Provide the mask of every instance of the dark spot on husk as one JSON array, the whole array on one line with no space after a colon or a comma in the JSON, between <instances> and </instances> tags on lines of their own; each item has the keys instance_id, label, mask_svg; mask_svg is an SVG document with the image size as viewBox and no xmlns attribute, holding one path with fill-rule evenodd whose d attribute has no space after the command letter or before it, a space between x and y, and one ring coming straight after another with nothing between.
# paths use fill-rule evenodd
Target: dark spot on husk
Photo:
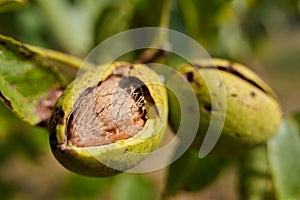
<instances>
[{"instance_id":1,"label":"dark spot on husk","mask_svg":"<svg viewBox=\"0 0 300 200\"><path fill-rule=\"evenodd\" d=\"M63 119L65 115L65 113L61 108L58 113L59 119ZM60 120L59 123L62 124L62 121L64 120Z\"/></svg>"},{"instance_id":2,"label":"dark spot on husk","mask_svg":"<svg viewBox=\"0 0 300 200\"><path fill-rule=\"evenodd\" d=\"M234 134L236 138L240 138L242 136L238 133L236 133Z\"/></svg>"},{"instance_id":3,"label":"dark spot on husk","mask_svg":"<svg viewBox=\"0 0 300 200\"><path fill-rule=\"evenodd\" d=\"M57 107L53 110L53 114L52 114L49 126L50 126L50 129L54 129L54 127L60 124L61 125L62 125L64 120L65 114L64 109L63 111L62 107Z\"/></svg>"},{"instance_id":4,"label":"dark spot on husk","mask_svg":"<svg viewBox=\"0 0 300 200\"><path fill-rule=\"evenodd\" d=\"M56 124L63 124L63 120L65 116L65 112L63 111L61 107L57 107L59 108L55 109L54 113L55 113L54 119L55 119Z\"/></svg>"},{"instance_id":5,"label":"dark spot on husk","mask_svg":"<svg viewBox=\"0 0 300 200\"><path fill-rule=\"evenodd\" d=\"M210 113L211 111L212 113L212 108L211 104L204 104L203 107L205 111Z\"/></svg>"},{"instance_id":6,"label":"dark spot on husk","mask_svg":"<svg viewBox=\"0 0 300 200\"><path fill-rule=\"evenodd\" d=\"M230 95L232 98L236 98L238 95L234 93Z\"/></svg>"},{"instance_id":7,"label":"dark spot on husk","mask_svg":"<svg viewBox=\"0 0 300 200\"><path fill-rule=\"evenodd\" d=\"M184 74L185 79L189 82L193 82L194 80L194 76L193 72L189 72Z\"/></svg>"},{"instance_id":8,"label":"dark spot on husk","mask_svg":"<svg viewBox=\"0 0 300 200\"><path fill-rule=\"evenodd\" d=\"M4 96L4 95L0 90L0 97L3 101L5 105L6 105L11 109L13 109L11 102L8 98Z\"/></svg>"},{"instance_id":9,"label":"dark spot on husk","mask_svg":"<svg viewBox=\"0 0 300 200\"><path fill-rule=\"evenodd\" d=\"M250 92L251 97L253 97L253 99L256 95L257 94L253 91Z\"/></svg>"}]
</instances>

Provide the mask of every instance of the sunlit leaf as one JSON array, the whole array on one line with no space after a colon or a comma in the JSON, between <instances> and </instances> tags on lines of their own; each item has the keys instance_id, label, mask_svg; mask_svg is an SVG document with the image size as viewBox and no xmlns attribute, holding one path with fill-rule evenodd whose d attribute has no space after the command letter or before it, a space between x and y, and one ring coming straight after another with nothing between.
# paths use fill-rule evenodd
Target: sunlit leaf
<instances>
[{"instance_id":1,"label":"sunlit leaf","mask_svg":"<svg viewBox=\"0 0 300 200\"><path fill-rule=\"evenodd\" d=\"M0 0L0 13L2 12L6 12L20 9L24 8L27 5L28 1L26 0Z\"/></svg>"},{"instance_id":2,"label":"sunlit leaf","mask_svg":"<svg viewBox=\"0 0 300 200\"><path fill-rule=\"evenodd\" d=\"M41 63L43 58L39 55L31 51L21 43L16 41L11 38L0 35L0 98L4 104L5 104L22 119L32 125L35 125L48 119L50 115L52 107L55 104L56 100L61 94L62 88L65 84L63 79L59 74L54 66L47 66Z\"/></svg>"},{"instance_id":3,"label":"sunlit leaf","mask_svg":"<svg viewBox=\"0 0 300 200\"><path fill-rule=\"evenodd\" d=\"M221 157L207 156L201 159L198 156L198 152L194 150L189 150L183 154L180 158L170 165L165 193L167 195L171 195L176 194L178 190L184 190L193 191L198 190L207 186L215 180L220 174L225 164L227 163L226 159Z\"/></svg>"},{"instance_id":4,"label":"sunlit leaf","mask_svg":"<svg viewBox=\"0 0 300 200\"><path fill-rule=\"evenodd\" d=\"M290 117L283 120L280 129L275 137L270 140L267 145L270 168L272 176L274 183L275 191L277 196L279 200L294 199L300 199L300 162L299 158L300 154L300 141L299 126L294 119L298 119L296 118Z\"/></svg>"}]
</instances>

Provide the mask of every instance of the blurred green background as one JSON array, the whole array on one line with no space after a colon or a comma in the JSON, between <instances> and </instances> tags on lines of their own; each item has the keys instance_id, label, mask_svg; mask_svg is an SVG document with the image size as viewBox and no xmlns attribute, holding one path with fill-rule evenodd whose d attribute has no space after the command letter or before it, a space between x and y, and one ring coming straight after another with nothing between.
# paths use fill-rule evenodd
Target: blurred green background
<instances>
[{"instance_id":1,"label":"blurred green background","mask_svg":"<svg viewBox=\"0 0 300 200\"><path fill-rule=\"evenodd\" d=\"M284 113L288 114L300 110L299 98L300 94L300 0L234 0L230 1L222 0L173 0L170 12L170 28L186 34L198 41L213 57L220 57L234 60L242 63L250 67L265 79L278 95L283 107ZM47 131L37 127L30 127L19 120L7 108L0 104L0 199L111 199L115 200L158 199L164 188L165 169L157 172L141 175L123 174L110 178L89 178L77 175L67 171L55 160L50 151ZM24 7L5 12L0 9L0 33L14 38L25 43L62 51L83 58L98 44L110 36L125 30L138 27L153 26L159 26L163 1L159 0L99 0L33 0L27 2ZM237 184L234 168L228 167L217 182L197 193L182 192L175 196L167 199L238 199L235 185Z\"/></svg>"}]
</instances>

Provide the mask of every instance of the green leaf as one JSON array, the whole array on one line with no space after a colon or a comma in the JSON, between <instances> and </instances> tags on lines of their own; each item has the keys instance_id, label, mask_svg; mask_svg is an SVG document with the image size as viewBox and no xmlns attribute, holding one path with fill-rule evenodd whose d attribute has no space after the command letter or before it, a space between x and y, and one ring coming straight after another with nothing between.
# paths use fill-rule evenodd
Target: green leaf
<instances>
[{"instance_id":1,"label":"green leaf","mask_svg":"<svg viewBox=\"0 0 300 200\"><path fill-rule=\"evenodd\" d=\"M219 177L220 173L227 162L227 159L223 158L224 157L207 156L201 159L198 156L198 152L192 149L185 152L180 158L170 165L169 173L167 180L167 185L165 191L165 195L172 195L176 194L178 190L183 190L194 191L199 190L207 186Z\"/></svg>"},{"instance_id":2,"label":"green leaf","mask_svg":"<svg viewBox=\"0 0 300 200\"><path fill-rule=\"evenodd\" d=\"M35 125L48 119L51 113L51 110L57 99L60 95L62 91L62 87L66 84L64 80L57 71L56 67L43 63L43 57L31 51L23 44L11 38L0 35L0 98L4 104L5 104L22 119L31 125Z\"/></svg>"},{"instance_id":3,"label":"green leaf","mask_svg":"<svg viewBox=\"0 0 300 200\"><path fill-rule=\"evenodd\" d=\"M98 16L106 6L113 2L108 0L97 1L93 0L77 1L69 1L53 0L49 1L41 0L35 0L36 4L41 12L41 17L44 18L47 23L47 27L56 40L63 49L73 54L80 55L86 55L93 46L93 42L95 27L95 22L98 18Z\"/></svg>"},{"instance_id":4,"label":"green leaf","mask_svg":"<svg viewBox=\"0 0 300 200\"><path fill-rule=\"evenodd\" d=\"M12 11L24 8L26 5L27 7L28 1L26 0L0 0L0 13L5 12Z\"/></svg>"},{"instance_id":5,"label":"green leaf","mask_svg":"<svg viewBox=\"0 0 300 200\"><path fill-rule=\"evenodd\" d=\"M283 120L277 134L264 145L258 147L243 155L240 160L240 172L241 199L266 199L291 200L300 198L300 161L297 159L300 154L300 121L299 114L296 114Z\"/></svg>"},{"instance_id":6,"label":"green leaf","mask_svg":"<svg viewBox=\"0 0 300 200\"><path fill-rule=\"evenodd\" d=\"M102 12L96 25L96 29L97 33L96 38L97 38L97 42L101 42L110 37L122 31L124 31L130 28L130 24L133 19L135 8L136 5L139 0L124 0L120 1L117 1L113 3L106 7L106 9Z\"/></svg>"},{"instance_id":7,"label":"green leaf","mask_svg":"<svg viewBox=\"0 0 300 200\"><path fill-rule=\"evenodd\" d=\"M133 174L121 174L116 177L116 178L114 183L111 188L111 190L112 200L151 200L156 199L155 197L155 193L153 185L146 179L143 177L139 175Z\"/></svg>"},{"instance_id":8,"label":"green leaf","mask_svg":"<svg viewBox=\"0 0 300 200\"><path fill-rule=\"evenodd\" d=\"M183 18L187 33L197 40L200 40L202 45L204 41L205 42L209 42L213 44L216 37L217 31L216 32L217 26L216 28L217 23L216 22L219 14L226 5L226 3L219 0L204 1L192 0L179 0L178 3L182 14L182 18Z\"/></svg>"},{"instance_id":9,"label":"green leaf","mask_svg":"<svg viewBox=\"0 0 300 200\"><path fill-rule=\"evenodd\" d=\"M274 200L274 190L269 168L269 164L267 158L267 152L266 145L262 145L257 147L242 155L239 160L240 184L239 183L240 191L240 199L249 200L261 199L268 200Z\"/></svg>"},{"instance_id":10,"label":"green leaf","mask_svg":"<svg viewBox=\"0 0 300 200\"><path fill-rule=\"evenodd\" d=\"M297 125L297 118L289 117L284 119L278 132L276 136L267 143L268 155L272 177L274 182L275 191L277 196L279 200L300 199L300 162L299 158L300 154L300 133L299 122Z\"/></svg>"},{"instance_id":11,"label":"green leaf","mask_svg":"<svg viewBox=\"0 0 300 200\"><path fill-rule=\"evenodd\" d=\"M42 66L56 66L61 74L63 75L63 77L67 79L67 82L71 82L75 77L77 74L78 69L82 72L87 71L90 69L95 67L96 66L92 63L85 61L84 64L82 59L75 57L71 55L56 51L35 46L27 45L25 45L27 49L33 53L37 54L42 58L40 61Z\"/></svg>"}]
</instances>

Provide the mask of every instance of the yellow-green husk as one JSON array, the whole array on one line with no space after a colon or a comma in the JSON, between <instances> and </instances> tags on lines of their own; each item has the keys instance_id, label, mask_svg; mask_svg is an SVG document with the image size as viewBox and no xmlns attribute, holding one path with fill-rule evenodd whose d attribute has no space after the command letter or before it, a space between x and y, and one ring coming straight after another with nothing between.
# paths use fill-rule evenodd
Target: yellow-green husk
<instances>
[{"instance_id":1,"label":"yellow-green husk","mask_svg":"<svg viewBox=\"0 0 300 200\"><path fill-rule=\"evenodd\" d=\"M133 65L123 62L117 62L108 66L104 65L98 67L94 70L85 74L74 81L68 86L57 102L50 120L50 143L53 154L62 165L68 169L76 173L88 176L96 176L101 177L110 176L129 169L137 164L159 145L164 134L167 123L168 106L166 89L160 82L158 75L146 66L138 64ZM137 134L130 138L119 140L115 143L98 146L84 147L78 147L67 143L67 136L66 134L68 118L81 94L89 87L95 86L101 81L105 80L117 67L130 65L134 68L130 72L130 76L134 76L144 82L148 89L152 98L159 109L159 115L155 117L150 117L146 122L144 126Z\"/></svg>"},{"instance_id":2,"label":"yellow-green husk","mask_svg":"<svg viewBox=\"0 0 300 200\"><path fill-rule=\"evenodd\" d=\"M193 79L190 83L197 97L200 111L200 118L198 132L194 143L194 147L199 148L202 144L204 138L209 125L212 112L217 115L222 113L218 110L212 110L210 111L206 109L207 105L211 105L211 95L215 95L215 99L219 99L218 104L226 104L226 114L223 129L217 144L214 149L214 152L229 154L241 152L246 149L263 143L273 136L277 132L282 116L282 112L276 96L270 87L260 78L253 72L241 64L231 62L226 60L218 59L209 60L208 58L194 62L194 66L188 63L180 66L177 69L180 74L185 75L188 73L193 73ZM223 70L218 70L222 83L214 83L225 89L225 101L221 100L220 94L216 93L211 94L206 85L205 79L200 74L206 70L216 70L222 66ZM177 107L180 106L173 95L169 95L170 118L170 122L175 131L180 127L180 109ZM230 67L237 72L236 74L225 70ZM202 67L197 68L198 65Z\"/></svg>"}]
</instances>

